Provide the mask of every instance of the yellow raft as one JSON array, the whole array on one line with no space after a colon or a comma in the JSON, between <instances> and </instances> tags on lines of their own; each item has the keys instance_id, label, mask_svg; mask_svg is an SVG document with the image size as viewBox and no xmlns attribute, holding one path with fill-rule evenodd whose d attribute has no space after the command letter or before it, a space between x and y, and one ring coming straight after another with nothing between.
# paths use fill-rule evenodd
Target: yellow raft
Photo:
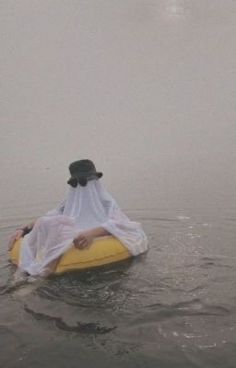
<instances>
[{"instance_id":1,"label":"yellow raft","mask_svg":"<svg viewBox=\"0 0 236 368\"><path fill-rule=\"evenodd\" d=\"M91 246L87 249L79 250L72 246L61 258L54 273L55 274L59 274L70 271L77 270L87 269L104 265L124 260L129 258L132 256L129 252L119 240L111 236L107 236L109 237L104 237L95 239ZM13 263L17 265L18 263L20 250L22 239L17 240L10 252L10 258Z\"/></svg>"}]
</instances>

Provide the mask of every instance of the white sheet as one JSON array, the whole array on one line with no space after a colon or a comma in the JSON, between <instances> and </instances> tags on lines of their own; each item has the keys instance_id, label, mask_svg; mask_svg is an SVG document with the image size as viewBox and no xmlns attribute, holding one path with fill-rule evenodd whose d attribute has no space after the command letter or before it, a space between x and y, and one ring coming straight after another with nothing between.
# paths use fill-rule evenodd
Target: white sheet
<instances>
[{"instance_id":1,"label":"white sheet","mask_svg":"<svg viewBox=\"0 0 236 368\"><path fill-rule=\"evenodd\" d=\"M76 188L70 187L65 201L56 208L37 220L32 231L24 237L21 250L19 265L21 269L28 272L32 275L46 275L47 271L47 265L62 254L71 247L74 238L82 231L101 226L115 236L125 245L132 255L137 255L147 250L147 238L139 223L131 221L121 210L114 199L105 189L99 180L93 180L88 182L86 187L77 186Z\"/></svg>"}]
</instances>

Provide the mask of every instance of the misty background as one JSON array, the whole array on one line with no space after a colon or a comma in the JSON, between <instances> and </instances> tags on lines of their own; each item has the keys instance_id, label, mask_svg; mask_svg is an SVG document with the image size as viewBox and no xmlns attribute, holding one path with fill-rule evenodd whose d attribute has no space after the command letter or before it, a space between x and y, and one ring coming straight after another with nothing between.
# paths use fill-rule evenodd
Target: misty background
<instances>
[{"instance_id":1,"label":"misty background","mask_svg":"<svg viewBox=\"0 0 236 368\"><path fill-rule=\"evenodd\" d=\"M1 132L0 139L1 181L0 188L1 216L5 218L10 213L32 215L55 205L64 196L68 174L68 164L72 161L83 158L89 158L95 161L97 169L104 172L104 182L123 208L136 209L175 207L224 207L235 206L235 187L236 181L235 158L236 154L235 141L235 86L236 82L235 51L235 23L236 1L128 0L45 1L1 1Z\"/></svg>"}]
</instances>

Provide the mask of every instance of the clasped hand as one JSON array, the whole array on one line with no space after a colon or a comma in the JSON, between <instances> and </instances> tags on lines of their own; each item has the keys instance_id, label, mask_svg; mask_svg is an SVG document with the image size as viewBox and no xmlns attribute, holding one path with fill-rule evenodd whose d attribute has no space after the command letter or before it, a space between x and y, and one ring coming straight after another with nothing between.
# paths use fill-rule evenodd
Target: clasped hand
<instances>
[{"instance_id":1,"label":"clasped hand","mask_svg":"<svg viewBox=\"0 0 236 368\"><path fill-rule=\"evenodd\" d=\"M86 232L80 233L73 241L74 246L79 249L83 249L86 248L91 245L94 239L94 237L92 233L88 231Z\"/></svg>"}]
</instances>

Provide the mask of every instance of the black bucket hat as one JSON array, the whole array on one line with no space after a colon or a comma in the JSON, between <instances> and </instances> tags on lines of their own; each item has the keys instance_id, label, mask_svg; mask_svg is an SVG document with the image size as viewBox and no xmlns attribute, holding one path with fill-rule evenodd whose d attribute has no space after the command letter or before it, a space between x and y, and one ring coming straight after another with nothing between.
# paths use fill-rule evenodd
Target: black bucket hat
<instances>
[{"instance_id":1,"label":"black bucket hat","mask_svg":"<svg viewBox=\"0 0 236 368\"><path fill-rule=\"evenodd\" d=\"M94 164L91 160L85 159L81 160L80 160L72 162L69 166L69 170L71 175L71 178L66 182L73 187L77 187L78 183L82 186L86 186L88 181L90 180L102 178L103 174L102 172L97 172Z\"/></svg>"}]
</instances>

